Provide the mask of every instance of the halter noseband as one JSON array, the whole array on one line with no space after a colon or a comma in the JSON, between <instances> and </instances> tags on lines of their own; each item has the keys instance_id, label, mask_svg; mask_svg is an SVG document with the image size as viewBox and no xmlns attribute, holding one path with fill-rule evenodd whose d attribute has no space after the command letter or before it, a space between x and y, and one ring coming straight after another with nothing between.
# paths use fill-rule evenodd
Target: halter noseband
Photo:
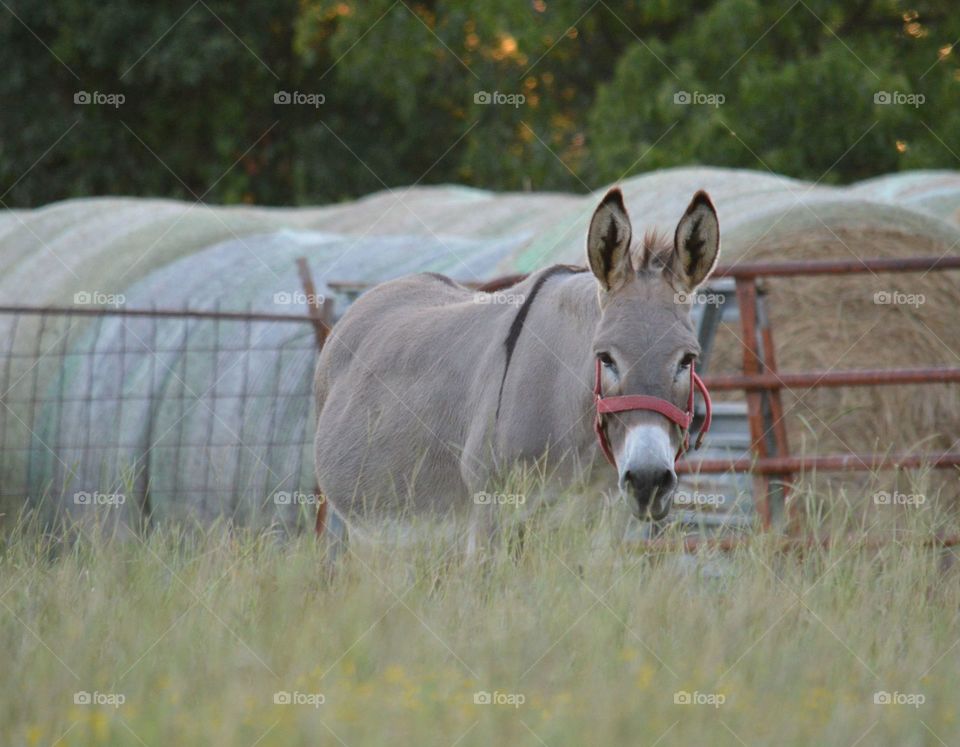
<instances>
[{"instance_id":1,"label":"halter noseband","mask_svg":"<svg viewBox=\"0 0 960 747\"><path fill-rule=\"evenodd\" d=\"M712 405L709 393L702 379L696 373L692 362L690 366L690 392L686 411L682 410L666 400L656 397L644 395L625 395L603 398L601 391L601 362L598 357L596 361L594 390L596 414L594 427L601 450L609 463L616 468L616 462L607 438L602 420L603 415L613 413L642 410L652 411L662 415L679 427L682 434L681 444L675 457L676 462L689 448L689 430L694 418L695 389L699 390L704 400L705 408L705 417L694 446L698 450L710 427L712 416Z\"/></svg>"}]
</instances>

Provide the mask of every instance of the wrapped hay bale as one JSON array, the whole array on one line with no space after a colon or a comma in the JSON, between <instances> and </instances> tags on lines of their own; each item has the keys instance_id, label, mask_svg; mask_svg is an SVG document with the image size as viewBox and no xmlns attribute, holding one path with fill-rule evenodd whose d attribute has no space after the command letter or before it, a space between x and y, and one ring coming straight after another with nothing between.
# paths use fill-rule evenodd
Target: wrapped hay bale
<instances>
[{"instance_id":1,"label":"wrapped hay bale","mask_svg":"<svg viewBox=\"0 0 960 747\"><path fill-rule=\"evenodd\" d=\"M0 213L0 302L9 305L71 305L78 290L124 295L128 306L302 312L306 308L274 307L274 293L300 290L294 259L306 255L321 294L332 295L330 280L374 283L411 272L437 271L466 282L533 270L557 262L583 263L587 224L604 188L588 195L537 193L496 194L455 185L388 190L352 202L312 208L209 207L166 200L111 198L72 200L39 209ZM154 332L153 323L76 318L55 323L38 317L0 315L1 386L10 409L0 425L0 473L8 499L18 501L114 484L124 479L122 465L136 466L129 480L141 495L149 485L157 516L207 518L219 513L266 522L285 513L265 502L278 488L310 489L312 470L312 410L301 403L236 410L235 396L270 401L262 394L309 382L314 356L305 352L283 357L276 351L310 329L271 331L247 353L238 350L197 364L182 350L179 327L167 327L168 349L150 352L134 338ZM960 173L912 171L844 187L826 187L762 172L698 167L651 172L622 183L637 237L654 228L671 232L695 190L709 190L720 216L724 262L946 255L960 250ZM913 367L960 364L960 326L955 324L960 284L957 271L914 274L775 279L766 282L779 366L783 370ZM957 385L926 385L783 392L793 454L959 449L960 401ZM732 373L740 370L739 326L732 320L718 334L711 373ZM194 348L246 346L246 333L194 324ZM252 376L210 388L211 378L234 365L230 372L251 369ZM946 470L938 476L944 496L955 497L960 479ZM90 461L91 443L117 449L107 462ZM127 347L121 375L105 351ZM869 476L846 473L842 484L864 485ZM243 442L272 445L268 451L246 448ZM109 408L123 399L126 409L118 414ZM884 293L897 303L878 303Z\"/></svg>"}]
</instances>

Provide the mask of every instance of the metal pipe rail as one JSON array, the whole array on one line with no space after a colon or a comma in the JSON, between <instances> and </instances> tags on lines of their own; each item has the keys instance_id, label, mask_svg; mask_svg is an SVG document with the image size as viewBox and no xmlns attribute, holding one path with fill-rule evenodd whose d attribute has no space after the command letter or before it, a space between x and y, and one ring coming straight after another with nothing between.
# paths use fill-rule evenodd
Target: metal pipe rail
<instances>
[{"instance_id":1,"label":"metal pipe rail","mask_svg":"<svg viewBox=\"0 0 960 747\"><path fill-rule=\"evenodd\" d=\"M0 306L0 314L49 316L56 315L70 316L170 318L185 318L232 321L294 322L299 323L315 321L312 316L301 314L280 314L260 312L236 312L212 310L140 309L95 306L83 307L48 306L44 307L18 306Z\"/></svg>"},{"instance_id":2,"label":"metal pipe rail","mask_svg":"<svg viewBox=\"0 0 960 747\"><path fill-rule=\"evenodd\" d=\"M762 277L786 277L870 273L909 272L926 272L960 268L960 256L945 255L940 257L883 258L799 261L773 262L749 262L718 266L712 274L712 278L733 278L754 279Z\"/></svg>"},{"instance_id":3,"label":"metal pipe rail","mask_svg":"<svg viewBox=\"0 0 960 747\"><path fill-rule=\"evenodd\" d=\"M936 468L960 467L960 453L942 452L941 453L841 454L799 457L791 456L770 456L757 459L751 458L724 459L720 458L678 462L676 471L683 474L716 473L731 471L764 475L779 475L796 473L808 470L837 471L874 471L896 469L916 469L925 466Z\"/></svg>"},{"instance_id":4,"label":"metal pipe rail","mask_svg":"<svg viewBox=\"0 0 960 747\"><path fill-rule=\"evenodd\" d=\"M960 383L960 368L942 367L922 367L917 368L883 369L867 369L832 371L788 372L764 373L753 375L725 375L708 376L703 379L711 391L749 390L770 390L800 388L815 388L909 384Z\"/></svg>"}]
</instances>

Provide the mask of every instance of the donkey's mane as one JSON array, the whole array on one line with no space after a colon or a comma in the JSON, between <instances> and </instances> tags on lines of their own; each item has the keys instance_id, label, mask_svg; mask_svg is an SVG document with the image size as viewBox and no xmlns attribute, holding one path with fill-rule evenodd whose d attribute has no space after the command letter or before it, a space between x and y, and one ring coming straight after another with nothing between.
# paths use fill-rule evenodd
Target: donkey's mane
<instances>
[{"instance_id":1,"label":"donkey's mane","mask_svg":"<svg viewBox=\"0 0 960 747\"><path fill-rule=\"evenodd\" d=\"M673 251L673 244L665 233L656 229L646 231L642 243L642 262L637 271L644 272L659 271L669 265L669 258Z\"/></svg>"}]
</instances>

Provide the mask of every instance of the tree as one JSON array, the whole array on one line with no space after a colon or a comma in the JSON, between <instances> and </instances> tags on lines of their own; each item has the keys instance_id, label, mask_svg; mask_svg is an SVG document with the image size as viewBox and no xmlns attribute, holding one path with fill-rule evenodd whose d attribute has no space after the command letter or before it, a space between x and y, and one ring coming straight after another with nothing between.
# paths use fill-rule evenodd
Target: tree
<instances>
[{"instance_id":1,"label":"tree","mask_svg":"<svg viewBox=\"0 0 960 747\"><path fill-rule=\"evenodd\" d=\"M128 0L34 2L13 0L0 13L0 55L7 73L0 82L0 193L4 206L33 206L68 197L104 194L154 195L226 203L295 204L328 202L413 183L454 182L501 190L531 189L584 191L641 170L694 163L765 169L807 179L843 182L906 168L954 167L960 130L958 53L951 46L960 36L960 18L936 1L907 5L897 0L776 0L693 0L594 4L561 0L496 0L473 7L461 3L378 0L256 0L241 4L217 0L148 6ZM121 103L74 103L83 92L125 97Z\"/></svg>"}]
</instances>

